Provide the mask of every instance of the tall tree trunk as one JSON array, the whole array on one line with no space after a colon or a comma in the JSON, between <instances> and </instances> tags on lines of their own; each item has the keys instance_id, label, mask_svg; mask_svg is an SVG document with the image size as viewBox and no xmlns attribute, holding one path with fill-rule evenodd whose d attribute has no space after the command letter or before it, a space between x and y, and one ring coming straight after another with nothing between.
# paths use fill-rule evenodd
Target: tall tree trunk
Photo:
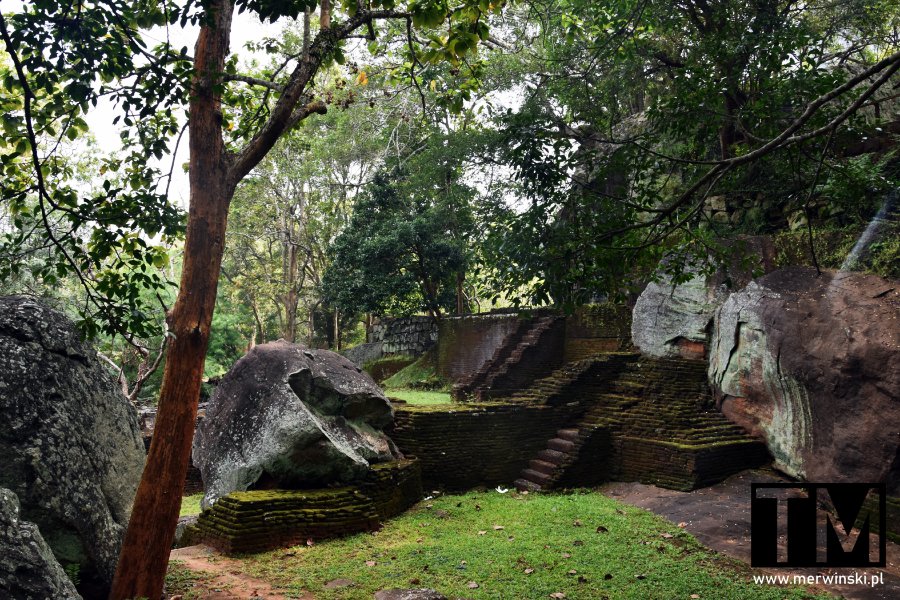
<instances>
[{"instance_id":1,"label":"tall tree trunk","mask_svg":"<svg viewBox=\"0 0 900 600\"><path fill-rule=\"evenodd\" d=\"M173 337L169 350L160 395L155 431L123 544L110 596L111 600L120 600L143 597L153 600L160 599L180 507L183 488L189 462L200 390L224 245L228 208L236 184L230 181L227 156L221 133L220 93L216 91L218 74L224 72L224 60L228 53L232 6L228 0L213 0L208 8L212 21L201 28L195 50L195 70L189 112L190 154L190 203L181 281L177 299L167 319Z\"/></svg>"}]
</instances>

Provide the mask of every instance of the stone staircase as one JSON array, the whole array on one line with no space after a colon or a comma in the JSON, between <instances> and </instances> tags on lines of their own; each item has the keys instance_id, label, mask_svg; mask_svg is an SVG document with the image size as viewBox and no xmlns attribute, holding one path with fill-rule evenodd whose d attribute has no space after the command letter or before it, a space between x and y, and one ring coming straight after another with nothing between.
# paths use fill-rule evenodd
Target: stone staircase
<instances>
[{"instance_id":1,"label":"stone staircase","mask_svg":"<svg viewBox=\"0 0 900 600\"><path fill-rule=\"evenodd\" d=\"M608 479L651 483L673 489L688 490L718 481L735 472L763 464L770 459L763 443L749 436L714 408L706 383L705 362L681 359L652 359L643 357L639 360L626 361L613 379L599 380L593 387L581 386L578 391L587 395L588 408L573 426L559 430L515 482L517 489L533 491L561 487L592 485Z\"/></svg>"},{"instance_id":2,"label":"stone staircase","mask_svg":"<svg viewBox=\"0 0 900 600\"><path fill-rule=\"evenodd\" d=\"M549 346L549 337L560 335L564 322L561 317L545 316L529 321L522 321L515 331L508 336L495 352L493 357L467 380L453 386L452 393L455 399L483 401L502 396L509 396L512 391L526 387L537 378L557 368L563 358L555 352L547 353L543 347L545 343Z\"/></svg>"}]
</instances>

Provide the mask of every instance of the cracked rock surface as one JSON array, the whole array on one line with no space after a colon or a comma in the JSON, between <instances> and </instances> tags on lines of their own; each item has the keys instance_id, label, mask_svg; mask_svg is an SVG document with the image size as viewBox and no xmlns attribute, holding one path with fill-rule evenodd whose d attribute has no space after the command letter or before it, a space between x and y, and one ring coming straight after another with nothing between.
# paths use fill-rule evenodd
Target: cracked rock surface
<instances>
[{"instance_id":1,"label":"cracked rock surface","mask_svg":"<svg viewBox=\"0 0 900 600\"><path fill-rule=\"evenodd\" d=\"M717 311L710 349L709 379L724 415L765 439L779 469L793 476L821 482L886 482L891 496L900 492L900 283L867 274L851 272L825 272L818 277L814 269L789 266L752 282L743 290L731 295Z\"/></svg>"},{"instance_id":2,"label":"cracked rock surface","mask_svg":"<svg viewBox=\"0 0 900 600\"><path fill-rule=\"evenodd\" d=\"M205 418L198 428L193 447L193 461L201 471L206 489L203 506L208 507L218 498L234 491L265 488L301 488L350 483L364 477L370 464L399 458L395 446L381 430L393 421L393 412L389 402L377 384L348 359L327 350L315 350L280 340L257 346L237 362L222 379L209 402Z\"/></svg>"},{"instance_id":3,"label":"cracked rock surface","mask_svg":"<svg viewBox=\"0 0 900 600\"><path fill-rule=\"evenodd\" d=\"M143 468L145 455L135 409L124 397L92 348L83 342L73 324L63 315L27 297L0 297L0 487L11 489L21 506L21 519L34 523L60 564L81 566L80 578L101 589L111 582L134 495Z\"/></svg>"},{"instance_id":4,"label":"cracked rock surface","mask_svg":"<svg viewBox=\"0 0 900 600\"><path fill-rule=\"evenodd\" d=\"M14 598L20 600L73 600L81 597L46 543L36 525L20 518L20 506L15 494L8 489L0 488L0 592L6 598Z\"/></svg>"}]
</instances>

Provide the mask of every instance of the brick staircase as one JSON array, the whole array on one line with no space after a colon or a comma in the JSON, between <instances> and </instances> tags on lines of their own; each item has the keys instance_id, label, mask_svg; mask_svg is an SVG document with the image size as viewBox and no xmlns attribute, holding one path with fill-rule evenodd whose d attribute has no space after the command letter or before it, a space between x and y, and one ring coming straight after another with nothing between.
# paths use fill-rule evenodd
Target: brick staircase
<instances>
[{"instance_id":1,"label":"brick staircase","mask_svg":"<svg viewBox=\"0 0 900 600\"><path fill-rule=\"evenodd\" d=\"M473 400L482 401L503 396L509 396L513 391L527 387L536 379L552 371L560 365L562 358L560 353L546 351L544 344L550 346L552 336L561 336L565 321L560 317L547 316L528 321L522 321L514 332L509 335L498 348L491 359L467 380L453 386L452 394L456 400Z\"/></svg>"},{"instance_id":2,"label":"brick staircase","mask_svg":"<svg viewBox=\"0 0 900 600\"><path fill-rule=\"evenodd\" d=\"M517 489L535 491L559 487L592 485L605 480L640 481L674 489L687 490L716 482L737 471L761 465L770 459L763 443L747 435L740 427L729 421L713 407L706 382L705 362L680 359L642 359L626 361L613 379L599 380L592 386L581 386L578 391L588 395L589 407L573 426L559 430L515 482Z\"/></svg>"}]
</instances>

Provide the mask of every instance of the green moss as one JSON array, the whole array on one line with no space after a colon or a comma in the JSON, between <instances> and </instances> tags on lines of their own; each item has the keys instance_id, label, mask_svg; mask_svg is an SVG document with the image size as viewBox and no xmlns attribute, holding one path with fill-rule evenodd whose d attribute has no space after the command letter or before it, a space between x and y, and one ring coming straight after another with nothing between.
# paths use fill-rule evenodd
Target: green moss
<instances>
[{"instance_id":1,"label":"green moss","mask_svg":"<svg viewBox=\"0 0 900 600\"><path fill-rule=\"evenodd\" d=\"M438 391L449 391L449 384L436 374L433 353L429 351L413 363L393 375L382 383L383 387L388 390L401 389L414 389Z\"/></svg>"}]
</instances>

